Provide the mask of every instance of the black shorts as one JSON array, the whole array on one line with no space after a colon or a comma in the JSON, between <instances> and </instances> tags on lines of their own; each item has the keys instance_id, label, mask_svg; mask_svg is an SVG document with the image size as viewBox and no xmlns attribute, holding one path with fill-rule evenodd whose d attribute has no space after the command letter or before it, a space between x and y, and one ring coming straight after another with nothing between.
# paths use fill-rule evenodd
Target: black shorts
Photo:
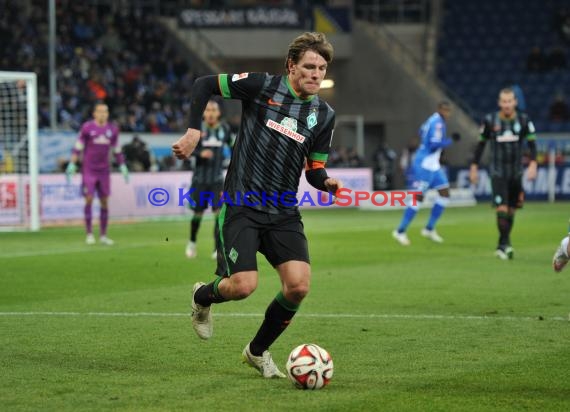
<instances>
[{"instance_id":1,"label":"black shorts","mask_svg":"<svg viewBox=\"0 0 570 412\"><path fill-rule=\"evenodd\" d=\"M496 206L505 205L511 208L520 208L523 206L524 198L524 193L522 185L522 177L516 177L510 178L492 177L493 204Z\"/></svg>"},{"instance_id":2,"label":"black shorts","mask_svg":"<svg viewBox=\"0 0 570 412\"><path fill-rule=\"evenodd\" d=\"M219 204L223 187L223 181L218 183L210 184L195 184L193 183L190 189L196 189L192 191L190 196L194 204L190 204L189 207L195 212L200 213L210 207L215 211L220 208Z\"/></svg>"},{"instance_id":3,"label":"black shorts","mask_svg":"<svg viewBox=\"0 0 570 412\"><path fill-rule=\"evenodd\" d=\"M307 240L305 236L303 224L299 213L291 215L266 213L249 207L234 206L223 204L218 220L219 234L216 238L218 255L216 275L225 276L244 271L257 271L256 251L261 252L271 265L275 267L288 261L295 260L310 263Z\"/></svg>"}]
</instances>

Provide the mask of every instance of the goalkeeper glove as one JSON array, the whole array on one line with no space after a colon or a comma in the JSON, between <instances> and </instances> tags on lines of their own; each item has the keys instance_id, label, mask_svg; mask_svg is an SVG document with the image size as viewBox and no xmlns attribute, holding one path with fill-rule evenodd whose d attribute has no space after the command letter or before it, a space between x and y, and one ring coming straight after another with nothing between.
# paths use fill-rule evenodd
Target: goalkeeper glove
<instances>
[{"instance_id":1,"label":"goalkeeper glove","mask_svg":"<svg viewBox=\"0 0 570 412\"><path fill-rule=\"evenodd\" d=\"M125 183L129 184L129 172L127 167L125 164L121 164L119 167L121 173L122 173Z\"/></svg>"},{"instance_id":2,"label":"goalkeeper glove","mask_svg":"<svg viewBox=\"0 0 570 412\"><path fill-rule=\"evenodd\" d=\"M68 184L72 182L71 181L72 178L75 174L77 170L77 167L75 163L71 162L69 162L66 168L66 172L65 170L67 182Z\"/></svg>"}]
</instances>

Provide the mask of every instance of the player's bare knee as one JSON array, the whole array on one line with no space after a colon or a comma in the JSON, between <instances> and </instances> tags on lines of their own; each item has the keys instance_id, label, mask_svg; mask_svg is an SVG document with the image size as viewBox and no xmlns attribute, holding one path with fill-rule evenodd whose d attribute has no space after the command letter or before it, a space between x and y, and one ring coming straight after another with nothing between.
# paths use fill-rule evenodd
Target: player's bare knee
<instances>
[{"instance_id":1,"label":"player's bare knee","mask_svg":"<svg viewBox=\"0 0 570 412\"><path fill-rule=\"evenodd\" d=\"M237 300L245 299L255 291L257 287L257 276L243 276L235 275L230 278L232 285L232 299Z\"/></svg>"},{"instance_id":2,"label":"player's bare knee","mask_svg":"<svg viewBox=\"0 0 570 412\"><path fill-rule=\"evenodd\" d=\"M292 284L284 285L284 296L289 300L295 303L299 303L308 295L310 288L310 284L309 277L300 280Z\"/></svg>"},{"instance_id":3,"label":"player's bare knee","mask_svg":"<svg viewBox=\"0 0 570 412\"><path fill-rule=\"evenodd\" d=\"M498 207L497 205L496 211L498 212L502 212L507 213L509 209L508 208L506 205L499 205Z\"/></svg>"},{"instance_id":4,"label":"player's bare knee","mask_svg":"<svg viewBox=\"0 0 570 412\"><path fill-rule=\"evenodd\" d=\"M448 188L443 188L445 189L441 189L438 191L440 196L445 198L449 198L450 197L450 193Z\"/></svg>"},{"instance_id":5,"label":"player's bare knee","mask_svg":"<svg viewBox=\"0 0 570 412\"><path fill-rule=\"evenodd\" d=\"M291 300L294 302L299 302L301 301L308 295L309 291L309 286L308 284L306 285L300 285L291 290L290 289Z\"/></svg>"}]
</instances>

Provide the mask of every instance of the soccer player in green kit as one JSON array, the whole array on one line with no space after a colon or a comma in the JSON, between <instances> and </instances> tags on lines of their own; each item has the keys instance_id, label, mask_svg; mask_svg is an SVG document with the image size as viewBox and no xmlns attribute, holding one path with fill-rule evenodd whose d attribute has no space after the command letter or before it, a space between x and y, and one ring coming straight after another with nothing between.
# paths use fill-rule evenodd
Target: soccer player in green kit
<instances>
[{"instance_id":1,"label":"soccer player in green kit","mask_svg":"<svg viewBox=\"0 0 570 412\"><path fill-rule=\"evenodd\" d=\"M474 158L470 170L470 180L474 185L478 180L478 166L487 141L491 146L491 160L489 173L491 178L494 204L496 208L497 223L499 234L499 238L495 255L502 260L512 259L514 252L510 239L510 235L514 222L515 210L522 207L524 196L522 181L523 172L522 163L523 152L526 144L530 151L530 161L527 172L527 179L535 180L537 172L536 151L536 137L534 125L528 116L524 113L516 110L517 101L513 89L505 88L500 91L498 103L500 110L486 115L481 128L480 140L475 152Z\"/></svg>"},{"instance_id":2,"label":"soccer player in green kit","mask_svg":"<svg viewBox=\"0 0 570 412\"><path fill-rule=\"evenodd\" d=\"M327 176L325 168L335 124L335 112L317 93L333 56L333 47L322 33L304 33L293 40L289 47L285 65L287 75L272 75L260 73L223 74L198 78L193 86L190 126L186 134L173 144L173 153L180 158L185 158L191 154L200 139L200 121L203 110L211 94L242 100L242 119L223 189L234 201L240 193L244 194L244 205L224 203L219 216L219 231L217 279L208 284L198 283L194 285L192 299L192 322L197 335L205 340L212 336L211 304L247 298L256 289L258 281L256 251L261 252L277 271L283 288L268 306L263 322L255 336L243 351L244 360L265 378L286 377L275 365L268 349L289 324L309 290L311 273L307 241L298 209L294 202L303 168L308 182L316 188L334 194L342 185L341 181Z\"/></svg>"}]
</instances>

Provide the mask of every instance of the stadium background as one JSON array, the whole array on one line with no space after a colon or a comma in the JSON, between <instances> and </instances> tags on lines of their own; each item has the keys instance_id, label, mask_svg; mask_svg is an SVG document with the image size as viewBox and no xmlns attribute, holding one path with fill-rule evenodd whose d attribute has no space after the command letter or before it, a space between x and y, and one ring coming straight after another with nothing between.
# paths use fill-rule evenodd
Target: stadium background
<instances>
[{"instance_id":1,"label":"stadium background","mask_svg":"<svg viewBox=\"0 0 570 412\"><path fill-rule=\"evenodd\" d=\"M478 123L485 112L495 110L498 89L514 85L522 95L521 103L536 124L539 137L539 177L536 182L525 182L527 198L547 200L549 179L555 180L556 199L570 198L570 175L566 168L570 155L570 112L566 98L570 82L567 58L570 42L570 13L563 0L540 1L520 0L514 9L508 1L349 0L321 1L231 1L137 0L116 2L104 0L78 2L62 0L54 1L55 72L50 71L50 1L28 0L17 2L2 0L4 13L0 19L0 38L5 46L0 52L0 70L32 71L38 74L40 173L55 174L63 172L75 135L96 100L105 100L110 106L112 119L121 126L121 143L129 152L131 170L150 172L187 171L190 165L175 160L170 153L170 143L186 128L191 85L196 77L207 73L253 71L283 72L283 59L289 40L302 30L325 31L335 46L335 60L326 76L335 84L320 93L336 110L338 120L329 166L343 168L370 167L372 181L354 189L402 189L406 175L400 163L406 147L413 144L419 126L442 98L451 100L456 108L448 130L462 134L463 139L443 155L453 187L469 188L466 171L478 134ZM13 152L5 143L0 168L5 174L25 171L25 151ZM61 185L61 179L43 176L42 201L74 192ZM224 109L227 120L237 129L239 122L239 103L226 102ZM479 200L489 198L490 190L486 174L474 191ZM139 193L142 187L134 185L118 190ZM552 157L556 168L549 174L546 167ZM74 208L68 203L66 208L58 207L61 216ZM143 146L130 143L136 134Z\"/></svg>"}]
</instances>

